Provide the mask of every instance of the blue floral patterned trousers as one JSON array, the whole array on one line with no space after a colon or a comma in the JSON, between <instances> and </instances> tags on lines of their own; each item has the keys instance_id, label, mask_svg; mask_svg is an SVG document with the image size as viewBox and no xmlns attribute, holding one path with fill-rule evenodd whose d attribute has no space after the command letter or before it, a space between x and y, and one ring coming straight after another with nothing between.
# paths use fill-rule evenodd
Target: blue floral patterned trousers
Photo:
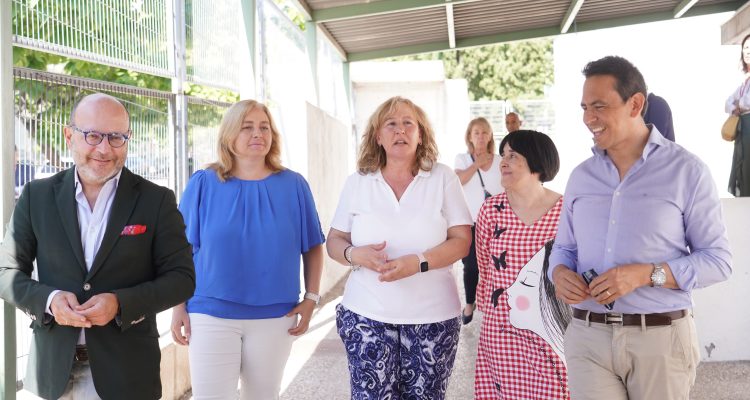
<instances>
[{"instance_id":1,"label":"blue floral patterned trousers","mask_svg":"<svg viewBox=\"0 0 750 400\"><path fill-rule=\"evenodd\" d=\"M408 325L383 323L366 318L338 304L337 311L337 329L346 349L351 379L351 400L405 400L420 399L439 400L444 399L449 378L454 364L461 325L459 317L436 323Z\"/></svg>"}]
</instances>

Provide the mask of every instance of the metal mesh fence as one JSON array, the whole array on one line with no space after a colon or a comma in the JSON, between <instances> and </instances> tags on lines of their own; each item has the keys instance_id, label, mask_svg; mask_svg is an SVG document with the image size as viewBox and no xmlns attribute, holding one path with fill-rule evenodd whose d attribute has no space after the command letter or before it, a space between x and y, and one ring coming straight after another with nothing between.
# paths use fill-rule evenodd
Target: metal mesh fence
<instances>
[{"instance_id":1,"label":"metal mesh fence","mask_svg":"<svg viewBox=\"0 0 750 400\"><path fill-rule=\"evenodd\" d=\"M133 135L128 145L128 155L126 166L135 173L164 186L172 187L170 180L172 162L170 158L171 139L168 114L169 102L173 95L169 93L126 86L20 68L14 68L15 111L14 132L18 159L16 171L16 190L18 194L28 180L50 176L71 166L73 162L63 138L63 127L68 124L71 108L76 100L89 93L102 92L115 96L122 101L130 114Z\"/></svg>"},{"instance_id":2,"label":"metal mesh fence","mask_svg":"<svg viewBox=\"0 0 750 400\"><path fill-rule=\"evenodd\" d=\"M231 103L207 100L194 97L188 97L188 128L187 132L188 138L187 160L188 174L191 175L197 170L202 169L208 164L217 160L217 153L218 128L225 110L231 106Z\"/></svg>"},{"instance_id":3,"label":"metal mesh fence","mask_svg":"<svg viewBox=\"0 0 750 400\"><path fill-rule=\"evenodd\" d=\"M13 36L14 45L39 49L44 51L162 76L172 76L173 72L169 65L170 50L168 45L167 2L163 0L13 0L12 10Z\"/></svg>"},{"instance_id":4,"label":"metal mesh fence","mask_svg":"<svg viewBox=\"0 0 750 400\"><path fill-rule=\"evenodd\" d=\"M244 32L242 17L242 9L239 1L185 0L186 49L186 65L187 77L189 81L235 90L239 88L242 69L242 59L249 58Z\"/></svg>"},{"instance_id":5,"label":"metal mesh fence","mask_svg":"<svg viewBox=\"0 0 750 400\"><path fill-rule=\"evenodd\" d=\"M555 125L554 104L548 100L540 100L523 99L519 100L479 101L470 102L470 112L472 118L481 117L486 117L492 126L496 139L500 139L506 135L507 131L505 125L505 115L512 111L516 112L520 115L523 122L522 128L536 130L554 137L555 131Z\"/></svg>"}]
</instances>

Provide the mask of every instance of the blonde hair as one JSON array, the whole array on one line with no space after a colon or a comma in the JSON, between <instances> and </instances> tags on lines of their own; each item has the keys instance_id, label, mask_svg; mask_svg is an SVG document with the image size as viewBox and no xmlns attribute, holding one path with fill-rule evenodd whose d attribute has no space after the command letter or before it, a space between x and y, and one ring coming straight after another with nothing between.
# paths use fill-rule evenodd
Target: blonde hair
<instances>
[{"instance_id":1,"label":"blonde hair","mask_svg":"<svg viewBox=\"0 0 750 400\"><path fill-rule=\"evenodd\" d=\"M491 126L489 122L483 117L479 117L470 121L466 130L465 136L465 140L469 154L473 154L475 150L473 144L470 139L471 131L475 125L482 125L489 131L490 135L490 139L487 145L487 152L491 154L495 152L495 144L493 131Z\"/></svg>"},{"instance_id":2,"label":"blonde hair","mask_svg":"<svg viewBox=\"0 0 750 400\"><path fill-rule=\"evenodd\" d=\"M257 109L263 111L266 115L270 124L272 139L270 149L265 158L265 164L274 173L285 169L281 164L280 135L275 125L271 114L267 107L262 103L252 100L241 100L230 107L225 113L223 117L219 128L217 148L218 160L208 165L207 168L214 169L219 177L220 181L225 182L229 177L235 163L236 150L234 147L235 140L239 135L244 120L247 114L252 111Z\"/></svg>"},{"instance_id":3,"label":"blonde hair","mask_svg":"<svg viewBox=\"0 0 750 400\"><path fill-rule=\"evenodd\" d=\"M433 130L423 110L408 99L397 96L389 99L380 105L370 117L362 137L357 164L358 173L363 174L376 172L385 166L387 161L385 150L377 142L378 133L383 126L385 120L394 114L398 105L404 104L410 107L415 115L420 134L421 143L416 149L416 159L414 167L426 171L430 171L437 160L438 152Z\"/></svg>"}]
</instances>

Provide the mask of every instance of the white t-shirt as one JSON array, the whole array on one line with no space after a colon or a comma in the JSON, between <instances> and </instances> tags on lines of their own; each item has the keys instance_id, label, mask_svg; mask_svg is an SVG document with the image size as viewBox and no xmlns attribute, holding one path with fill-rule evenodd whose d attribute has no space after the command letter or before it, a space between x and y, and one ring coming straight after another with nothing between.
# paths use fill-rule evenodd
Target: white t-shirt
<instances>
[{"instance_id":1,"label":"white t-shirt","mask_svg":"<svg viewBox=\"0 0 750 400\"><path fill-rule=\"evenodd\" d=\"M463 185L463 188L473 221L476 221L478 213L485 199L484 194L478 174L476 172L467 183ZM479 170L482 175L486 190L492 195L503 193L504 189L501 184L500 163L501 158L498 154L494 154L492 164L489 171ZM473 163L471 155L466 153L456 155L454 166L458 170L464 170L470 167Z\"/></svg>"},{"instance_id":2,"label":"white t-shirt","mask_svg":"<svg viewBox=\"0 0 750 400\"><path fill-rule=\"evenodd\" d=\"M386 242L385 250L389 259L424 252L444 242L447 238L448 227L473 224L457 175L448 166L436 163L431 171L420 171L407 188L399 202L379 171L364 176L357 173L350 175L345 183L331 227L343 232L350 232L353 246L361 246ZM367 318L386 323L403 324L420 324L444 321L458 316L461 308L456 282L451 267L444 267L391 282L379 282L377 272L364 268L351 272L347 282L342 303L348 309Z\"/></svg>"}]
</instances>

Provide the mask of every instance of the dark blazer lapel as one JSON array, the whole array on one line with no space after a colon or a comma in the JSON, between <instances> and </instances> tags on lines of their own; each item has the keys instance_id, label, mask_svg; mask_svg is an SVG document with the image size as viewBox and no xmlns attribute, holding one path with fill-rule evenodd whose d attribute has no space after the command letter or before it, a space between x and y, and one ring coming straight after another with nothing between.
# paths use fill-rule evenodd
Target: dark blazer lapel
<instances>
[{"instance_id":1,"label":"dark blazer lapel","mask_svg":"<svg viewBox=\"0 0 750 400\"><path fill-rule=\"evenodd\" d=\"M136 188L138 181L134 175L127 169L123 168L113 202L111 208L110 215L106 230L102 242L96 255L91 269L88 274L87 279L91 277L98 271L120 237L120 234L131 216L137 202L139 195L138 189Z\"/></svg>"},{"instance_id":2,"label":"dark blazer lapel","mask_svg":"<svg viewBox=\"0 0 750 400\"><path fill-rule=\"evenodd\" d=\"M80 266L85 273L87 271L82 246L80 229L77 214L77 206L75 198L75 179L74 181L75 168L70 168L65 174L61 180L55 184L53 190L58 210L66 236L67 236L74 254ZM54 234L49 231L48 234Z\"/></svg>"}]
</instances>

